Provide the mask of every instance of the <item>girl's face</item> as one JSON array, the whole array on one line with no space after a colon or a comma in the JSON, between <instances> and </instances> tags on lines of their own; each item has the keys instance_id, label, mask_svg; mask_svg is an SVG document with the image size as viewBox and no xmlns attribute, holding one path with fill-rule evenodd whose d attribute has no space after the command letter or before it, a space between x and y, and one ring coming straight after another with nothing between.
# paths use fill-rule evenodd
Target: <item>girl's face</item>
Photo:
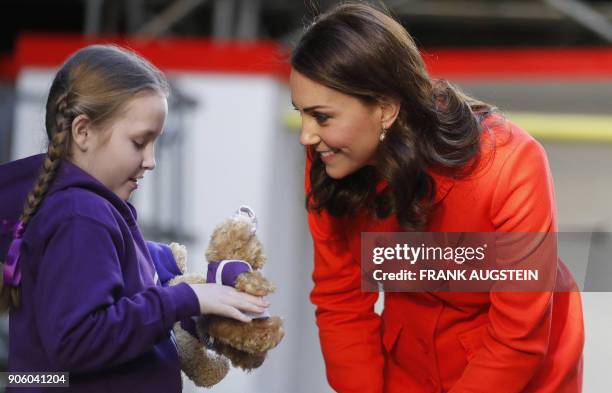
<instances>
[{"instance_id":1,"label":"girl's face","mask_svg":"<svg viewBox=\"0 0 612 393\"><path fill-rule=\"evenodd\" d=\"M73 144L73 159L75 163L107 187L123 200L128 200L132 192L138 188L138 182L147 170L153 170L156 164L155 159L155 141L162 134L167 112L167 100L163 95L152 91L143 91L136 95L115 118L110 120L102 128L94 129L90 125L79 132L89 133L85 138L76 131L73 122Z\"/></svg>"},{"instance_id":2,"label":"girl's face","mask_svg":"<svg viewBox=\"0 0 612 393\"><path fill-rule=\"evenodd\" d=\"M299 111L302 118L300 141L304 146L312 146L325 165L326 173L334 179L340 179L354 172L367 165L372 164L384 123L385 110L378 104L367 105L357 98L327 87L310 79L293 69L290 76L290 83L293 106Z\"/></svg>"}]
</instances>

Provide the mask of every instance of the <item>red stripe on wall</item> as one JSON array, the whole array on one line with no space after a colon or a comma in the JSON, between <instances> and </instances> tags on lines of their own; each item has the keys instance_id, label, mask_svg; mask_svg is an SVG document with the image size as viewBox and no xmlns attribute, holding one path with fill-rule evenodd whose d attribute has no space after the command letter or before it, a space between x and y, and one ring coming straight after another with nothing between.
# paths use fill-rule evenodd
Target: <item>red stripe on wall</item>
<instances>
[{"instance_id":1,"label":"red stripe on wall","mask_svg":"<svg viewBox=\"0 0 612 393\"><path fill-rule=\"evenodd\" d=\"M13 62L6 62L7 66L0 68L0 73L13 72L25 66L38 66L55 67L62 63L69 54L86 45L111 42L132 48L164 70L257 74L266 74L286 78L291 70L287 63L288 51L275 42L258 41L251 43L234 41L219 43L204 39L170 38L150 40L109 37L92 39L76 35L56 35L26 34L19 37ZM612 79L612 47L595 48L536 48L520 49L496 48L474 49L424 49L422 53L432 76L453 79L510 79L567 80Z\"/></svg>"},{"instance_id":2,"label":"red stripe on wall","mask_svg":"<svg viewBox=\"0 0 612 393\"><path fill-rule=\"evenodd\" d=\"M228 42L222 43L199 39L163 39L159 40L127 39L112 37L105 37L93 39L81 36L67 35L49 35L29 34L19 37L16 47L15 60L18 69L27 66L34 66L57 67L72 53L84 46L99 43L113 43L133 49L163 70L198 71L273 75L287 77L290 69L286 61L286 56L278 43L259 41L253 43L243 42Z\"/></svg>"},{"instance_id":3,"label":"red stripe on wall","mask_svg":"<svg viewBox=\"0 0 612 393\"><path fill-rule=\"evenodd\" d=\"M536 79L559 79L563 80L574 79L612 79L612 47L600 48L547 48L509 49L490 48L484 49L452 49L424 50L423 54L431 74L440 77L474 79L515 79L519 78Z\"/></svg>"}]
</instances>

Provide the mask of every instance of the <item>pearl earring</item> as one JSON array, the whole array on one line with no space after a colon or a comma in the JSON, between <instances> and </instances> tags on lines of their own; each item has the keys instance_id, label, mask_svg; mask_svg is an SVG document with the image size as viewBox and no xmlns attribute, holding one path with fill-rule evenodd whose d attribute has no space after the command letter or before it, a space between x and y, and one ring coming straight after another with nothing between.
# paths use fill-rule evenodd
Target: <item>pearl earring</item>
<instances>
[{"instance_id":1,"label":"pearl earring","mask_svg":"<svg viewBox=\"0 0 612 393\"><path fill-rule=\"evenodd\" d=\"M384 140L386 136L387 130L384 128L382 128L382 130L379 136L379 138L380 142L384 141Z\"/></svg>"}]
</instances>

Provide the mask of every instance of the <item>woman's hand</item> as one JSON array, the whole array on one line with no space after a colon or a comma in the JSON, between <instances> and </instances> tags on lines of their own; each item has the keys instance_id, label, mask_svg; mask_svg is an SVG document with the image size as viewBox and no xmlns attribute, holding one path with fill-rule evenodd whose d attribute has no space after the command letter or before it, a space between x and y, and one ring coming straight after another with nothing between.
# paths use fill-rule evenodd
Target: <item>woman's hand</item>
<instances>
[{"instance_id":1,"label":"woman's hand","mask_svg":"<svg viewBox=\"0 0 612 393\"><path fill-rule=\"evenodd\" d=\"M250 322L252 319L245 315L240 311L245 311L255 313L263 313L269 305L263 298L236 291L233 287L215 284L189 284L194 291L198 299L200 306L200 312L203 314L213 314L232 318L244 322Z\"/></svg>"}]
</instances>

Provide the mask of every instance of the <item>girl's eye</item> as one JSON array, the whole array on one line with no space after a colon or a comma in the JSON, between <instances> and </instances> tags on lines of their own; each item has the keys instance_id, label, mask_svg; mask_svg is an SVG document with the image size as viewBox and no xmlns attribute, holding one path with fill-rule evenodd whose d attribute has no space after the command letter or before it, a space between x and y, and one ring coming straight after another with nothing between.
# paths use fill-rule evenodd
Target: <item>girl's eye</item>
<instances>
[{"instance_id":1,"label":"girl's eye","mask_svg":"<svg viewBox=\"0 0 612 393\"><path fill-rule=\"evenodd\" d=\"M313 116L319 124L322 124L326 122L326 121L331 117L327 115L319 112L313 112Z\"/></svg>"},{"instance_id":2,"label":"girl's eye","mask_svg":"<svg viewBox=\"0 0 612 393\"><path fill-rule=\"evenodd\" d=\"M138 149L140 149L144 148L145 144L144 143L140 143L136 141L132 141L134 146Z\"/></svg>"}]
</instances>

